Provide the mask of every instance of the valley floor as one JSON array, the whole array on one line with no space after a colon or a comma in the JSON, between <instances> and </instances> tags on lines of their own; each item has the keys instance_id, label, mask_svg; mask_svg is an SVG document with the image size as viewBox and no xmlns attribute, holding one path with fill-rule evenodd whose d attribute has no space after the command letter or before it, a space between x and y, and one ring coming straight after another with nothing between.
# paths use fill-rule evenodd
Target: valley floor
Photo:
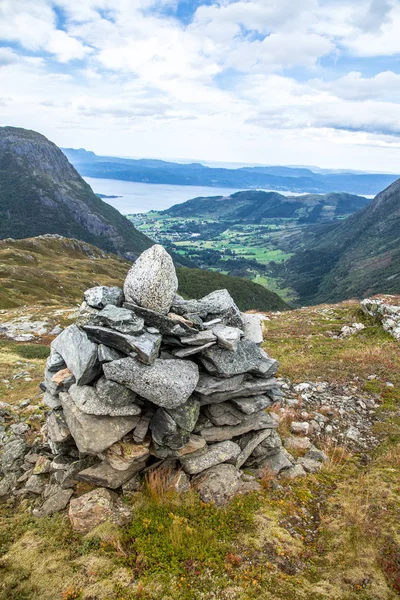
<instances>
[{"instance_id":1,"label":"valley floor","mask_svg":"<svg viewBox=\"0 0 400 600\"><path fill-rule=\"evenodd\" d=\"M281 435L288 437L291 421L312 421L317 413L322 415L325 426L314 433L314 442L331 457L320 472L291 480L273 480L265 473L262 492L235 499L225 510L201 503L196 495L189 493L180 497L166 490L162 481L150 480L144 490L125 500L133 505L133 520L126 528L102 527L83 537L73 532L65 514L35 520L28 511L33 499L16 500L0 505L0 600L137 600L282 600L393 600L400 597L400 345L376 323L361 314L358 303L351 301L336 305L327 305L271 314L265 325L265 350L281 361L280 375L285 381L285 399L279 412ZM57 325L66 325L73 316L69 307L38 307L0 311L0 411L0 426L26 420L34 431L41 431L45 411L38 389L51 336L47 332ZM33 327L33 339L19 342L9 338L10 324L22 319L46 323L46 334ZM345 338L339 337L343 326L362 321L366 328ZM1 402L11 403L10 414L1 412ZM351 426L357 429L359 435L347 435ZM86 492L89 486L82 483L79 491Z\"/></svg>"}]
</instances>

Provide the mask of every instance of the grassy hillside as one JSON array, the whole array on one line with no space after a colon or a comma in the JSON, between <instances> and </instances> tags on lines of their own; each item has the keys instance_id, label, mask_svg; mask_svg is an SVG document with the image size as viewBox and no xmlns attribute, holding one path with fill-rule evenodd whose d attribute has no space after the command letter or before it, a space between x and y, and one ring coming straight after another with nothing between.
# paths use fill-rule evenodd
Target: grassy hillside
<instances>
[{"instance_id":1,"label":"grassy hillside","mask_svg":"<svg viewBox=\"0 0 400 600\"><path fill-rule=\"evenodd\" d=\"M101 284L122 286L131 263L115 255L108 254L95 247L75 239L69 239L58 236L42 236L34 238L19 240L0 240L0 309L11 308L28 304L38 303L48 305L60 304L71 305L81 301L83 293L87 288ZM216 289L227 288L241 309L255 308L259 310L279 310L287 308L286 304L275 294L258 285L242 280L199 269L177 268L181 294L187 297L201 297Z\"/></svg>"}]
</instances>

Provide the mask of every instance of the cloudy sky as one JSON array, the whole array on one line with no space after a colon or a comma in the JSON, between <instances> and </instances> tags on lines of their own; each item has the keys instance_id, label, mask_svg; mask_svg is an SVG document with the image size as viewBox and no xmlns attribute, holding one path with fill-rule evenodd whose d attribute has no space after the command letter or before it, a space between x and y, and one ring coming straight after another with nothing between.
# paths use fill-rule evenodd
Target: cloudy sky
<instances>
[{"instance_id":1,"label":"cloudy sky","mask_svg":"<svg viewBox=\"0 0 400 600\"><path fill-rule=\"evenodd\" d=\"M326 167L400 172L400 0L0 0L0 123L38 130L63 147L84 147L100 154L193 159L227 162L316 165Z\"/></svg>"}]
</instances>

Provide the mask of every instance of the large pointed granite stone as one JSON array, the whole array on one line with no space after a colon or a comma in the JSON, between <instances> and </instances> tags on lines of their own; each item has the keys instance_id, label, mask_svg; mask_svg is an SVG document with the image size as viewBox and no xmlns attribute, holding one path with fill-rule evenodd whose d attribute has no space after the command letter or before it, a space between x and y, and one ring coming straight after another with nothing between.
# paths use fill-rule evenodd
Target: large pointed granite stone
<instances>
[{"instance_id":1,"label":"large pointed granite stone","mask_svg":"<svg viewBox=\"0 0 400 600\"><path fill-rule=\"evenodd\" d=\"M64 412L65 419L77 446L80 452L90 454L97 454L102 452L118 441L131 430L134 429L139 420L139 416L127 416L119 417L97 416L86 414L77 407L71 397L68 393L61 393L60 396Z\"/></svg>"},{"instance_id":2,"label":"large pointed granite stone","mask_svg":"<svg viewBox=\"0 0 400 600\"><path fill-rule=\"evenodd\" d=\"M64 360L68 368L73 374L78 385L84 385L90 383L100 373L101 367L98 357L98 353L97 344L89 340L88 335L74 324L65 329L51 344L51 349L59 354Z\"/></svg>"},{"instance_id":3,"label":"large pointed granite stone","mask_svg":"<svg viewBox=\"0 0 400 600\"><path fill-rule=\"evenodd\" d=\"M193 362L186 360L172 360L156 359L152 365L145 365L131 356L123 359L107 363L103 367L106 378L126 386L144 398L161 407L172 409L184 404L192 394L198 382L199 376L198 366Z\"/></svg>"},{"instance_id":4,"label":"large pointed granite stone","mask_svg":"<svg viewBox=\"0 0 400 600\"><path fill-rule=\"evenodd\" d=\"M159 312L166 315L169 311L178 288L178 281L172 259L161 245L154 245L140 255L129 271L124 284L124 293L127 302L133 302L145 308Z\"/></svg>"}]
</instances>

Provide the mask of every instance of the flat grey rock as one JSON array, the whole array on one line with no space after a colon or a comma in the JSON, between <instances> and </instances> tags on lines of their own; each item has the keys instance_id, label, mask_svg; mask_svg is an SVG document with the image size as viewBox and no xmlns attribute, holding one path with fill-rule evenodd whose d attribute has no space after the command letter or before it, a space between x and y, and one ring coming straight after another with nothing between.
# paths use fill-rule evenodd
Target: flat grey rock
<instances>
[{"instance_id":1,"label":"flat grey rock","mask_svg":"<svg viewBox=\"0 0 400 600\"><path fill-rule=\"evenodd\" d=\"M52 442L59 443L65 442L70 439L71 433L67 424L64 414L62 410L54 410L47 416L47 428L48 436Z\"/></svg>"},{"instance_id":2,"label":"flat grey rock","mask_svg":"<svg viewBox=\"0 0 400 600\"><path fill-rule=\"evenodd\" d=\"M28 479L25 485L25 490L28 492L38 495L42 494L44 487L45 484L43 478L39 475L31 475Z\"/></svg>"},{"instance_id":3,"label":"flat grey rock","mask_svg":"<svg viewBox=\"0 0 400 600\"><path fill-rule=\"evenodd\" d=\"M113 348L125 354L137 353L139 360L146 364L152 364L158 355L160 348L162 339L161 335L154 335L147 332L140 335L131 335L122 333L108 328L97 326L88 326L83 327L90 338L97 342Z\"/></svg>"},{"instance_id":4,"label":"flat grey rock","mask_svg":"<svg viewBox=\"0 0 400 600\"><path fill-rule=\"evenodd\" d=\"M237 375L232 377L222 379L201 371L198 383L196 387L196 392L202 396L208 396L216 393L230 391L235 391L240 388L244 380L244 374Z\"/></svg>"},{"instance_id":5,"label":"flat grey rock","mask_svg":"<svg viewBox=\"0 0 400 600\"><path fill-rule=\"evenodd\" d=\"M0 479L0 498L3 498L9 495L17 485L17 475L13 472L9 473L7 473L4 477Z\"/></svg>"},{"instance_id":6,"label":"flat grey rock","mask_svg":"<svg viewBox=\"0 0 400 600\"><path fill-rule=\"evenodd\" d=\"M88 482L95 485L112 489L117 489L128 481L137 473L145 467L145 461L133 464L127 470L119 470L115 469L105 462L99 464L88 468L80 472L77 477L80 480Z\"/></svg>"},{"instance_id":7,"label":"flat grey rock","mask_svg":"<svg viewBox=\"0 0 400 600\"><path fill-rule=\"evenodd\" d=\"M23 438L16 438L12 439L5 444L3 448L3 453L1 457L1 464L3 473L6 474L11 471L15 471L19 469L19 468L22 463L24 455L27 450L27 446Z\"/></svg>"},{"instance_id":8,"label":"flat grey rock","mask_svg":"<svg viewBox=\"0 0 400 600\"><path fill-rule=\"evenodd\" d=\"M185 472L191 475L194 475L202 472L209 468L222 463L230 461L235 461L241 452L240 447L235 443L231 441L226 441L209 446L206 452L196 453L192 455L188 455L181 458L180 461Z\"/></svg>"},{"instance_id":9,"label":"flat grey rock","mask_svg":"<svg viewBox=\"0 0 400 600\"><path fill-rule=\"evenodd\" d=\"M152 432L152 437L155 443L161 446L166 446L174 451L182 448L189 442L189 432L181 429L164 408L159 408L154 415L150 424L150 428Z\"/></svg>"},{"instance_id":10,"label":"flat grey rock","mask_svg":"<svg viewBox=\"0 0 400 600\"><path fill-rule=\"evenodd\" d=\"M124 284L124 293L127 302L133 302L145 308L159 312L166 315L169 311L178 288L178 281L174 265L171 257L161 245L156 244L141 254L129 271Z\"/></svg>"},{"instance_id":11,"label":"flat grey rock","mask_svg":"<svg viewBox=\"0 0 400 600\"><path fill-rule=\"evenodd\" d=\"M186 431L191 432L193 431L196 425L199 415L200 409L200 405L198 401L194 398L189 398L186 403L174 409L166 409L169 414L177 424L178 426Z\"/></svg>"},{"instance_id":12,"label":"flat grey rock","mask_svg":"<svg viewBox=\"0 0 400 600\"><path fill-rule=\"evenodd\" d=\"M271 358L260 348L253 342L246 340L241 340L238 344L236 352L231 352L216 346L208 349L201 355L200 360L210 374L223 377L229 377L243 373L250 373L260 377L268 378L273 376L277 371L279 364L276 360Z\"/></svg>"},{"instance_id":13,"label":"flat grey rock","mask_svg":"<svg viewBox=\"0 0 400 600\"><path fill-rule=\"evenodd\" d=\"M265 395L258 395L241 398L233 398L231 401L239 410L246 414L252 414L258 412L267 408L273 404L273 403L270 397Z\"/></svg>"},{"instance_id":14,"label":"flat grey rock","mask_svg":"<svg viewBox=\"0 0 400 600\"><path fill-rule=\"evenodd\" d=\"M204 330L199 332L195 335L187 337L181 337L181 343L191 346L203 346L211 342L215 342L217 338L215 334L211 331Z\"/></svg>"},{"instance_id":15,"label":"flat grey rock","mask_svg":"<svg viewBox=\"0 0 400 600\"><path fill-rule=\"evenodd\" d=\"M269 435L256 446L246 462L246 467L256 467L263 463L266 457L279 453L282 448L282 441L276 430L269 430ZM242 449L252 440L254 433L250 432L242 437L238 442Z\"/></svg>"},{"instance_id":16,"label":"flat grey rock","mask_svg":"<svg viewBox=\"0 0 400 600\"><path fill-rule=\"evenodd\" d=\"M187 336L191 336L196 334L198 330L193 327L188 325L185 321L178 321L153 310L143 308L132 302L124 302L124 307L135 312L136 315L144 319L146 326L154 327L163 335Z\"/></svg>"},{"instance_id":17,"label":"flat grey rock","mask_svg":"<svg viewBox=\"0 0 400 600\"><path fill-rule=\"evenodd\" d=\"M87 457L77 460L76 459L71 463L70 463L66 469L61 469L56 471L53 475L58 485L63 489L68 489L72 487L78 483L78 474L83 470L90 467L99 462L97 457L91 456L85 456Z\"/></svg>"},{"instance_id":18,"label":"flat grey rock","mask_svg":"<svg viewBox=\"0 0 400 600\"><path fill-rule=\"evenodd\" d=\"M77 446L80 452L97 455L119 440L136 426L139 420L137 416L114 417L89 415L83 412L77 407L68 393L61 393L61 400L66 421Z\"/></svg>"},{"instance_id":19,"label":"flat grey rock","mask_svg":"<svg viewBox=\"0 0 400 600\"><path fill-rule=\"evenodd\" d=\"M44 404L50 408L50 409L54 409L62 407L61 406L61 402L58 394L54 395L47 391L44 393L43 400Z\"/></svg>"},{"instance_id":20,"label":"flat grey rock","mask_svg":"<svg viewBox=\"0 0 400 600\"><path fill-rule=\"evenodd\" d=\"M218 344L221 347L231 351L236 352L240 339L243 334L242 330L237 327L232 327L220 324L215 326L211 331L216 335Z\"/></svg>"},{"instance_id":21,"label":"flat grey rock","mask_svg":"<svg viewBox=\"0 0 400 600\"><path fill-rule=\"evenodd\" d=\"M140 405L140 402L136 393L124 386L120 384L102 377L95 383L95 389L101 401L106 405L110 405L113 407L122 407L134 404ZM139 412L135 412L134 414L139 414Z\"/></svg>"},{"instance_id":22,"label":"flat grey rock","mask_svg":"<svg viewBox=\"0 0 400 600\"><path fill-rule=\"evenodd\" d=\"M275 429L277 426L276 421L266 413L262 412L246 416L241 424L233 426L224 426L220 427L216 426L203 429L201 433L202 437L209 443L230 440L238 436L240 436L250 431L255 431L263 429Z\"/></svg>"},{"instance_id":23,"label":"flat grey rock","mask_svg":"<svg viewBox=\"0 0 400 600\"><path fill-rule=\"evenodd\" d=\"M191 346L189 347L176 350L173 350L173 356L179 358L186 358L186 357L201 353L202 352L208 348L216 344L214 343L216 342L210 342L202 346Z\"/></svg>"},{"instance_id":24,"label":"flat grey rock","mask_svg":"<svg viewBox=\"0 0 400 600\"><path fill-rule=\"evenodd\" d=\"M184 456L189 455L200 452L205 451L206 443L204 439L197 435L189 434L189 441L181 448L174 450L165 446L161 446L154 442L154 440L152 441L151 450L151 454L161 459L179 459Z\"/></svg>"},{"instance_id":25,"label":"flat grey rock","mask_svg":"<svg viewBox=\"0 0 400 600\"><path fill-rule=\"evenodd\" d=\"M262 430L261 432L253 434L246 444L237 458L236 463L236 467L241 468L245 462L246 462L253 452L265 439L269 437L271 433L270 430Z\"/></svg>"},{"instance_id":26,"label":"flat grey rock","mask_svg":"<svg viewBox=\"0 0 400 600\"><path fill-rule=\"evenodd\" d=\"M252 379L242 380L241 384L233 388L228 389L225 391L217 392L205 395L197 393L201 405L212 404L234 399L258 395L260 394L269 393L269 391L277 386L277 381L273 378L266 379L256 378L250 378ZM234 382L235 378L225 380Z\"/></svg>"},{"instance_id":27,"label":"flat grey rock","mask_svg":"<svg viewBox=\"0 0 400 600\"><path fill-rule=\"evenodd\" d=\"M98 344L98 358L101 364L115 360L117 360L124 357L124 353L122 353L115 349L107 346L103 344Z\"/></svg>"},{"instance_id":28,"label":"flat grey rock","mask_svg":"<svg viewBox=\"0 0 400 600\"><path fill-rule=\"evenodd\" d=\"M262 325L263 319L261 315L256 314L252 314L242 313L242 317L244 325L244 338L257 344L257 345L261 345L263 342L263 334Z\"/></svg>"},{"instance_id":29,"label":"flat grey rock","mask_svg":"<svg viewBox=\"0 0 400 600\"><path fill-rule=\"evenodd\" d=\"M144 327L144 320L140 317L136 316L134 312L127 309L111 305L107 305L102 310L94 315L91 321L92 321L93 325L101 326L113 329L122 333L133 335L143 331Z\"/></svg>"},{"instance_id":30,"label":"flat grey rock","mask_svg":"<svg viewBox=\"0 0 400 600\"><path fill-rule=\"evenodd\" d=\"M298 464L302 466L302 467L306 472L315 473L320 471L322 467L322 463L321 462L304 457L300 457L298 460Z\"/></svg>"},{"instance_id":31,"label":"flat grey rock","mask_svg":"<svg viewBox=\"0 0 400 600\"><path fill-rule=\"evenodd\" d=\"M113 305L118 307L122 305L123 299L123 293L122 289L118 287L96 286L85 291L84 296L86 303L91 307L98 309L103 309L107 305Z\"/></svg>"},{"instance_id":32,"label":"flat grey rock","mask_svg":"<svg viewBox=\"0 0 400 600\"><path fill-rule=\"evenodd\" d=\"M131 416L139 415L141 412L141 408L132 402L122 405L114 405L109 402L105 402L97 392L95 388L88 386L78 386L74 384L69 391L70 397L79 410L89 415L106 416L114 417Z\"/></svg>"},{"instance_id":33,"label":"flat grey rock","mask_svg":"<svg viewBox=\"0 0 400 600\"><path fill-rule=\"evenodd\" d=\"M290 479L294 479L306 475L306 472L301 464L295 464L287 469L283 470L280 475L280 478Z\"/></svg>"},{"instance_id":34,"label":"flat grey rock","mask_svg":"<svg viewBox=\"0 0 400 600\"><path fill-rule=\"evenodd\" d=\"M46 363L46 369L50 372L56 372L63 369L67 366L62 356L56 351L52 348L50 350L50 355L47 360Z\"/></svg>"},{"instance_id":35,"label":"flat grey rock","mask_svg":"<svg viewBox=\"0 0 400 600\"><path fill-rule=\"evenodd\" d=\"M240 424L246 419L246 415L233 406L230 402L221 403L212 405L208 405L205 411L205 414L210 420L214 426L235 426Z\"/></svg>"},{"instance_id":36,"label":"flat grey rock","mask_svg":"<svg viewBox=\"0 0 400 600\"><path fill-rule=\"evenodd\" d=\"M148 433L150 423L154 413L147 413L142 415L132 434L133 440L137 443L142 443L145 439Z\"/></svg>"},{"instance_id":37,"label":"flat grey rock","mask_svg":"<svg viewBox=\"0 0 400 600\"><path fill-rule=\"evenodd\" d=\"M67 506L73 494L73 489L66 489L58 488L60 489L46 499L43 504L37 511L34 515L42 517L45 516L49 516L60 511L64 510Z\"/></svg>"},{"instance_id":38,"label":"flat grey rock","mask_svg":"<svg viewBox=\"0 0 400 600\"><path fill-rule=\"evenodd\" d=\"M196 476L192 481L192 486L197 490L202 501L206 503L214 503L219 506L227 504L239 491L241 487L241 473L234 465L228 464L221 464L211 468Z\"/></svg>"},{"instance_id":39,"label":"flat grey rock","mask_svg":"<svg viewBox=\"0 0 400 600\"><path fill-rule=\"evenodd\" d=\"M129 357L120 360L105 364L103 368L105 376L109 379L126 386L148 400L159 406L167 408L175 408L185 403L192 394L197 384L199 376L198 366L191 361L178 359L170 360L156 359L153 365L147 366L133 358Z\"/></svg>"},{"instance_id":40,"label":"flat grey rock","mask_svg":"<svg viewBox=\"0 0 400 600\"><path fill-rule=\"evenodd\" d=\"M70 370L74 376L78 385L84 385L89 383L95 379L100 372L101 367L98 360L97 345L88 339L87 334L75 325L71 325L64 330L51 344L51 348L61 355Z\"/></svg>"},{"instance_id":41,"label":"flat grey rock","mask_svg":"<svg viewBox=\"0 0 400 600\"><path fill-rule=\"evenodd\" d=\"M174 312L190 319L197 316L203 319L211 320L220 319L226 325L243 328L243 324L240 311L227 290L217 290L198 300L191 300L175 299L172 309Z\"/></svg>"},{"instance_id":42,"label":"flat grey rock","mask_svg":"<svg viewBox=\"0 0 400 600\"><path fill-rule=\"evenodd\" d=\"M265 458L263 462L260 465L261 468L266 468L274 475L278 475L282 471L290 468L293 466L294 460L288 452L282 449L281 451Z\"/></svg>"}]
</instances>

